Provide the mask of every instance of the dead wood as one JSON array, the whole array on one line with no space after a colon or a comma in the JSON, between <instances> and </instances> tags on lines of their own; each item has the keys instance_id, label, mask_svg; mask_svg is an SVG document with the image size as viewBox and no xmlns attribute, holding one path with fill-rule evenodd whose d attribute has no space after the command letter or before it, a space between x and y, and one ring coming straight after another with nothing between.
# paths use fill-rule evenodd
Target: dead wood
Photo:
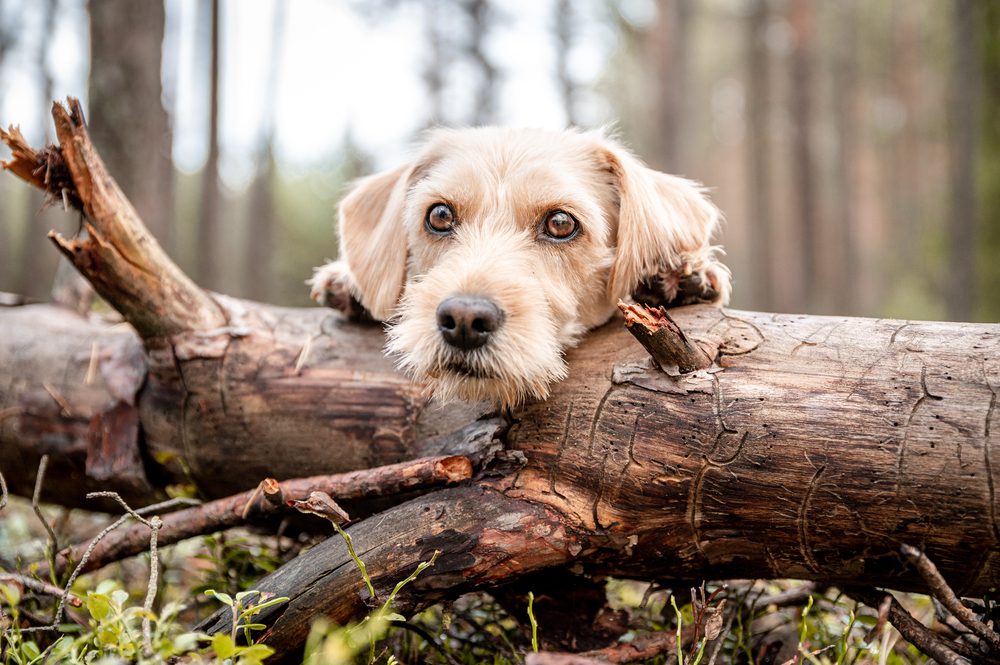
<instances>
[{"instance_id":1,"label":"dead wood","mask_svg":"<svg viewBox=\"0 0 1000 665\"><path fill-rule=\"evenodd\" d=\"M1000 326L784 315L690 307L671 310L675 329L705 356L675 374L662 371L615 320L567 354L571 374L544 403L527 404L506 423L477 404L436 405L383 356L381 331L327 311L283 309L208 294L192 284L160 250L101 166L76 107L55 110L61 153L72 182L44 177L40 167L58 160L16 151L11 171L82 204L89 237L58 241L82 272L135 329L41 305L0 309L0 466L15 493L29 493L40 456L51 455L44 498L78 506L85 490L109 487L139 505L156 500L168 483L185 483L208 499L248 490L259 479L337 473L430 455L466 454L485 471L477 481L408 501L348 529L376 577L379 595L440 549L441 556L399 599L403 612L467 590L508 583L535 571L571 564L582 572L654 579L802 578L837 584L927 590L926 580L900 560L899 545L918 543L959 597L980 594L1000 583L1000 529L995 491L1000 440L995 421L1000 369ZM292 597L260 618L271 627L264 641L285 653L297 648L317 613L345 622L367 611L359 577L339 538L333 538L260 581L259 589Z\"/></svg>"},{"instance_id":2,"label":"dead wood","mask_svg":"<svg viewBox=\"0 0 1000 665\"><path fill-rule=\"evenodd\" d=\"M183 334L206 336L225 325L225 318L208 293L200 289L168 258L109 174L91 142L78 99L69 98L67 108L55 103L52 111L59 147L49 146L41 151L33 151L16 129L0 133L0 137L12 149L13 159L3 164L4 168L85 213L85 234L69 240L53 232L50 237L73 264L93 285L99 294L120 311L144 338L149 340Z\"/></svg>"},{"instance_id":3,"label":"dead wood","mask_svg":"<svg viewBox=\"0 0 1000 665\"><path fill-rule=\"evenodd\" d=\"M159 546L166 546L194 536L212 533L244 524L258 523L287 512L286 502L304 499L315 491L321 491L342 500L370 499L407 493L470 479L472 471L471 463L465 456L420 458L399 464L338 474L278 481L266 478L257 489L164 515L158 538ZM140 523L115 532L105 538L93 549L87 562L79 570L84 573L148 550L149 529ZM61 550L56 559L57 573L61 575L69 563L78 562L90 543L80 543ZM38 573L43 576L49 573L44 565Z\"/></svg>"},{"instance_id":4,"label":"dead wood","mask_svg":"<svg viewBox=\"0 0 1000 665\"><path fill-rule=\"evenodd\" d=\"M686 373L710 367L714 360L703 350L690 341L683 330L679 328L663 307L649 307L636 303L629 304L619 301L618 306L625 319L625 326L650 354L659 367L669 372L678 373Z\"/></svg>"},{"instance_id":5,"label":"dead wood","mask_svg":"<svg viewBox=\"0 0 1000 665\"><path fill-rule=\"evenodd\" d=\"M873 608L878 608L885 602L889 602L888 620L906 640L942 665L967 665L971 663L983 662L984 655L974 653L966 645L947 640L937 635L913 617L890 593L877 591L873 589L850 589L847 594L856 600Z\"/></svg>"}]
</instances>

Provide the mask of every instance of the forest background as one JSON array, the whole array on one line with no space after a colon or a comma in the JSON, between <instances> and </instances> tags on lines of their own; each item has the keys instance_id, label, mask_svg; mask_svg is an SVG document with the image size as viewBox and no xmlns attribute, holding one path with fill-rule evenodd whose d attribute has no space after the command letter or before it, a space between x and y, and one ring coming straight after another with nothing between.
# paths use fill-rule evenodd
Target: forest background
<instances>
[{"instance_id":1,"label":"forest background","mask_svg":"<svg viewBox=\"0 0 1000 665\"><path fill-rule=\"evenodd\" d=\"M352 178L402 162L427 127L496 124L552 127L617 125L624 140L653 167L705 181L728 219L722 240L735 276L734 306L772 311L980 321L1000 321L1000 4L989 0L539 0L299 0L295 2L211 0L0 0L0 123L19 123L32 144L46 139L50 100L76 94L83 99L98 147L144 219L177 262L203 286L230 294L290 305L306 305L310 269L337 253L332 231L335 204ZM0 289L45 299L58 258L44 238L49 227L71 232L76 222L58 210L41 211L41 197L11 178L0 179Z\"/></svg>"}]
</instances>

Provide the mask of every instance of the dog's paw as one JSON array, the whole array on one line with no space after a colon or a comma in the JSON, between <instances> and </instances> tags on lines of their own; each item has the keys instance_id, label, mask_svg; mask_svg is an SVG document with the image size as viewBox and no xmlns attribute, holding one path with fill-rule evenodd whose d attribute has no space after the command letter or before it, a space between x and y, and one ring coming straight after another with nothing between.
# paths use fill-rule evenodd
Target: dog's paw
<instances>
[{"instance_id":1,"label":"dog's paw","mask_svg":"<svg viewBox=\"0 0 1000 665\"><path fill-rule=\"evenodd\" d=\"M714 303L722 306L728 303L731 288L730 284L731 278L729 268L714 260L694 264L685 261L679 268L662 270L654 276L643 281L633 296L636 301L656 306L675 307L699 303Z\"/></svg>"},{"instance_id":2,"label":"dog's paw","mask_svg":"<svg viewBox=\"0 0 1000 665\"><path fill-rule=\"evenodd\" d=\"M341 261L335 261L314 269L314 275L306 282L310 287L310 295L313 300L321 305L342 311L350 320L371 320L370 315L353 295L354 279L346 264Z\"/></svg>"}]
</instances>

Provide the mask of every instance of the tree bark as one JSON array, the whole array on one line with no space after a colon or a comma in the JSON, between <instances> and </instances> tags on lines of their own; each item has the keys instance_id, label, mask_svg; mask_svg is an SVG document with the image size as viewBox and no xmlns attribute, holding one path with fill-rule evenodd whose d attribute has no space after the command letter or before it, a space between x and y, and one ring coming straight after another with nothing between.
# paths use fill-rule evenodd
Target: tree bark
<instances>
[{"instance_id":1,"label":"tree bark","mask_svg":"<svg viewBox=\"0 0 1000 665\"><path fill-rule=\"evenodd\" d=\"M90 241L55 239L102 295L135 325L137 331L41 305L0 309L0 417L0 465L14 493L29 494L38 456L51 455L45 498L78 504L84 487L124 488L147 504L166 483L189 482L205 497L230 495L263 479L332 473L439 453L469 454L480 475L476 481L414 499L350 527L357 551L368 561L380 596L439 549L438 562L402 594L400 609L414 609L445 596L515 580L534 571L570 564L585 572L650 578L701 579L796 577L843 585L874 585L920 591L927 583L897 555L902 543L922 548L959 595L977 595L1000 583L1000 535L996 491L1000 437L995 421L1000 369L1000 326L783 315L690 307L671 311L676 328L712 362L708 368L673 374L657 367L617 320L595 331L567 356L571 374L545 402L528 404L505 421L476 404L436 405L383 358L380 328L355 324L330 311L282 309L194 291L154 243L128 244L138 231L118 190L103 178L77 114L55 109L68 183L54 167L54 177L87 214ZM259 618L271 627L263 641L285 653L300 644L317 612L343 622L367 611L360 578L340 539L335 537L262 580L257 588L292 598ZM118 282L134 278L115 263L124 250L163 283L155 295ZM9 170L44 186L32 165L53 155L16 149ZM213 306L177 308L161 303L175 290ZM213 631L225 628L221 615L210 623Z\"/></svg>"}]
</instances>

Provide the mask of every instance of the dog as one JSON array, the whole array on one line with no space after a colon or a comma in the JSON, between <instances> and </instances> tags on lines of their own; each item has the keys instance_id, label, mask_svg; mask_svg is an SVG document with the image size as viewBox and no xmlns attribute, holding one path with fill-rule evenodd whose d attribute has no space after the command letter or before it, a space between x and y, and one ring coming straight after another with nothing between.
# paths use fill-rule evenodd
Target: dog
<instances>
[{"instance_id":1,"label":"dog","mask_svg":"<svg viewBox=\"0 0 1000 665\"><path fill-rule=\"evenodd\" d=\"M548 396L552 384L568 376L564 353L587 331L610 320L621 298L671 306L702 301L725 305L730 295L730 272L719 260L720 248L711 243L722 216L699 183L650 169L605 131L513 129L490 127L432 131L412 162L359 180L339 205L340 259L317 269L311 281L313 299L327 303L329 294L347 292L372 318L387 324L387 351L408 374L426 383L437 398L486 401L505 408Z\"/></svg>"}]
</instances>

